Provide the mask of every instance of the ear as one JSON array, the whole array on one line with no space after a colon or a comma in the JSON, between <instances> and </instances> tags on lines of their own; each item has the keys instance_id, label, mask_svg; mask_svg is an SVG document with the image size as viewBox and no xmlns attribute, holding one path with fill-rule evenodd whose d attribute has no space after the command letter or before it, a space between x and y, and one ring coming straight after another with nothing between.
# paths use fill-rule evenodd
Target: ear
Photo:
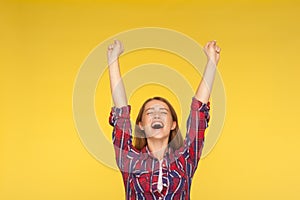
<instances>
[{"instance_id":1,"label":"ear","mask_svg":"<svg viewBox=\"0 0 300 200\"><path fill-rule=\"evenodd\" d=\"M141 130L145 130L144 129L141 122L139 122L139 127Z\"/></svg>"},{"instance_id":2,"label":"ear","mask_svg":"<svg viewBox=\"0 0 300 200\"><path fill-rule=\"evenodd\" d=\"M173 121L172 123L171 130L174 130L175 129L177 125L176 121Z\"/></svg>"}]
</instances>

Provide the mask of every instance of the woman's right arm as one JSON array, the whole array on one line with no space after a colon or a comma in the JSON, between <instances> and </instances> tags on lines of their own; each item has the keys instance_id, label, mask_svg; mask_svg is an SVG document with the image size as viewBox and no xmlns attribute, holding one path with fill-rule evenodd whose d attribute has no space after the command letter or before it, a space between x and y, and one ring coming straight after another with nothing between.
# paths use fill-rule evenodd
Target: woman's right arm
<instances>
[{"instance_id":1,"label":"woman's right arm","mask_svg":"<svg viewBox=\"0 0 300 200\"><path fill-rule=\"evenodd\" d=\"M130 111L131 107L128 104L124 86L120 72L118 59L123 51L123 45L119 40L115 40L113 44L109 45L107 52L107 56L109 68L109 72L111 91L112 96L114 105L111 110L109 120L110 125L114 127L112 135L113 142L115 151L116 161L119 168L123 172L129 172L129 166L130 161L128 160L127 156L132 149L132 132L130 120Z\"/></svg>"},{"instance_id":2,"label":"woman's right arm","mask_svg":"<svg viewBox=\"0 0 300 200\"><path fill-rule=\"evenodd\" d=\"M118 58L123 52L124 51L122 43L118 40L114 40L114 44L109 45L107 52L107 56L109 68L110 83L111 91L112 96L115 107L120 108L127 105L127 98L122 78L120 72L119 62Z\"/></svg>"}]
</instances>

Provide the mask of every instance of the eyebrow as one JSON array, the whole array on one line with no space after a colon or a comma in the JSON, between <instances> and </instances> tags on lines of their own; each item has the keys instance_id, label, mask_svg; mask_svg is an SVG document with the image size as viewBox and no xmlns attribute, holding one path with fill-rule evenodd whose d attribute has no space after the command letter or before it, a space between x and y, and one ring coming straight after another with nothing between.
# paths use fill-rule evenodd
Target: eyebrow
<instances>
[{"instance_id":1,"label":"eyebrow","mask_svg":"<svg viewBox=\"0 0 300 200\"><path fill-rule=\"evenodd\" d=\"M154 108L152 107L148 108L145 110L145 112L149 110L154 110ZM164 110L168 112L169 110L166 108L159 108L159 110Z\"/></svg>"}]
</instances>

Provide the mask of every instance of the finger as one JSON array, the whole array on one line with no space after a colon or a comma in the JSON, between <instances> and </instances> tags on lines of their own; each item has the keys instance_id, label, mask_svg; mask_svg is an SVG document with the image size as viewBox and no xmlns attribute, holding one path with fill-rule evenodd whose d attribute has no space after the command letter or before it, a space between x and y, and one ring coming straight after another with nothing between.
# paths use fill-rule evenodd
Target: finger
<instances>
[{"instance_id":1,"label":"finger","mask_svg":"<svg viewBox=\"0 0 300 200\"><path fill-rule=\"evenodd\" d=\"M121 42L119 40L115 40L115 44L114 42L115 47L117 47L121 49Z\"/></svg>"},{"instance_id":2,"label":"finger","mask_svg":"<svg viewBox=\"0 0 300 200\"><path fill-rule=\"evenodd\" d=\"M212 47L212 43L213 42L209 41L206 46L206 50L210 49Z\"/></svg>"},{"instance_id":3,"label":"finger","mask_svg":"<svg viewBox=\"0 0 300 200\"><path fill-rule=\"evenodd\" d=\"M114 40L114 43L119 46L121 46L121 44L120 40Z\"/></svg>"},{"instance_id":4,"label":"finger","mask_svg":"<svg viewBox=\"0 0 300 200\"><path fill-rule=\"evenodd\" d=\"M212 40L214 41L210 41L210 45L208 46L215 48L216 44L216 40Z\"/></svg>"},{"instance_id":5,"label":"finger","mask_svg":"<svg viewBox=\"0 0 300 200\"><path fill-rule=\"evenodd\" d=\"M113 44L115 48L116 47L119 46L118 40L115 39Z\"/></svg>"},{"instance_id":6,"label":"finger","mask_svg":"<svg viewBox=\"0 0 300 200\"><path fill-rule=\"evenodd\" d=\"M120 48L120 49L121 54L124 50L124 47L122 42L119 40L117 40L117 44Z\"/></svg>"},{"instance_id":7,"label":"finger","mask_svg":"<svg viewBox=\"0 0 300 200\"><path fill-rule=\"evenodd\" d=\"M207 42L204 48L207 49L210 43L211 42Z\"/></svg>"}]
</instances>

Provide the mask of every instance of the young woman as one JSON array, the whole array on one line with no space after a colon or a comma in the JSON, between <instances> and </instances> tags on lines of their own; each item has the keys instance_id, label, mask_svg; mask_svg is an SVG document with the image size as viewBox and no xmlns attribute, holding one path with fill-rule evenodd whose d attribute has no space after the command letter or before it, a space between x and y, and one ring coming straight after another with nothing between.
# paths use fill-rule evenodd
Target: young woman
<instances>
[{"instance_id":1,"label":"young woman","mask_svg":"<svg viewBox=\"0 0 300 200\"><path fill-rule=\"evenodd\" d=\"M205 72L191 103L191 108L189 117L187 121L187 133L184 142L179 130L176 112L170 103L165 99L161 97L157 97L151 98L145 101L140 110L136 121L135 134L135 145L132 144L132 131L130 121L130 106L128 104L123 82L120 74L118 58L123 51L123 45L119 40L115 40L113 44L109 45L107 54L109 69L111 89L114 105L111 111L109 121L113 128L113 141L117 164L122 174L126 195L126 199L186 199L190 199L190 190L193 176L197 167L201 154L204 141L204 132L208 125L210 104L209 99L213 84L217 64L220 57L220 50L215 41L210 41L205 45L204 50L207 56L207 62Z\"/></svg>"}]
</instances>

